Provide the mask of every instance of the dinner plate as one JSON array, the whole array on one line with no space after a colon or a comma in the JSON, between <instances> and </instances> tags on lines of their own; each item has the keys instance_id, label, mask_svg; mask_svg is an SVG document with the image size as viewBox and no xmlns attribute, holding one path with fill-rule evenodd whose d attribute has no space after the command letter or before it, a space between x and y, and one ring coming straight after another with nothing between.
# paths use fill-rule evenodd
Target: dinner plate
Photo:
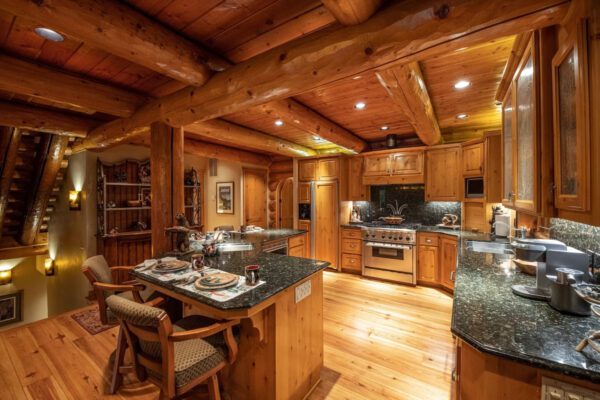
<instances>
[{"instance_id":1,"label":"dinner plate","mask_svg":"<svg viewBox=\"0 0 600 400\"><path fill-rule=\"evenodd\" d=\"M189 263L183 261L178 260L174 261L171 261L155 265L156 266L152 267L153 272L160 273L170 273L182 271L189 267Z\"/></svg>"},{"instance_id":2,"label":"dinner plate","mask_svg":"<svg viewBox=\"0 0 600 400\"><path fill-rule=\"evenodd\" d=\"M239 276L233 274L225 273L215 273L196 280L195 285L197 289L204 290L216 290L228 288L237 285L239 280Z\"/></svg>"}]
</instances>

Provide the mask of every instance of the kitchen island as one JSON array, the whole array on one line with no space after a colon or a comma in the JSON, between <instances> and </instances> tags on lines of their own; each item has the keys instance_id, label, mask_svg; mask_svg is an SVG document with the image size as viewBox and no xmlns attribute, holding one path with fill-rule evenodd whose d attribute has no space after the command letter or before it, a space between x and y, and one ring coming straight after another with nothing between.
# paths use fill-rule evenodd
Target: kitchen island
<instances>
[{"instance_id":1,"label":"kitchen island","mask_svg":"<svg viewBox=\"0 0 600 400\"><path fill-rule=\"evenodd\" d=\"M188 290L172 283L163 281L149 271L135 271L134 275L139 280L159 292L181 301L184 305L184 315L203 315L218 319L239 319L239 353L236 361L222 376L223 388L232 399L302 399L318 384L323 363L323 271L330 263L264 252L257 246L251 251L222 252L219 256L207 258L207 266L242 276L246 265L257 264L261 266L260 277L265 283L232 299L221 302L210 299L195 291ZM233 236L230 243L262 243L265 236L269 239L274 237L281 238L283 234L264 231L262 237L250 234L242 238ZM303 233L303 231L291 232L292 236Z\"/></svg>"},{"instance_id":2,"label":"kitchen island","mask_svg":"<svg viewBox=\"0 0 600 400\"><path fill-rule=\"evenodd\" d=\"M593 317L581 317L563 314L551 308L547 302L527 299L514 295L510 287L515 284L535 285L535 278L518 271L514 266L509 255L475 252L467 247L467 240L490 240L489 235L462 232L458 258L451 330L458 339L455 383L458 399L483 398L489 399L514 398L530 399L541 397L542 379L552 378L600 391L600 355L589 347L582 352L577 352L574 347L591 331L600 329L600 319Z\"/></svg>"}]
</instances>

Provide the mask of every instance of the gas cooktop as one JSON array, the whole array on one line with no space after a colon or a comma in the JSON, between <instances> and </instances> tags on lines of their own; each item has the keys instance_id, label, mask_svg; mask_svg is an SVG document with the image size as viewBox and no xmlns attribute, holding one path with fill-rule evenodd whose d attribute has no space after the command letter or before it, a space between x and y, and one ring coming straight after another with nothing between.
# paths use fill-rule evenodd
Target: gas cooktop
<instances>
[{"instance_id":1,"label":"gas cooktop","mask_svg":"<svg viewBox=\"0 0 600 400\"><path fill-rule=\"evenodd\" d=\"M393 229L414 230L420 228L423 224L413 223L405 223L397 225L392 225L383 223L383 221L373 221L371 222L351 223L351 225L355 225L368 228L377 228L393 230Z\"/></svg>"}]
</instances>

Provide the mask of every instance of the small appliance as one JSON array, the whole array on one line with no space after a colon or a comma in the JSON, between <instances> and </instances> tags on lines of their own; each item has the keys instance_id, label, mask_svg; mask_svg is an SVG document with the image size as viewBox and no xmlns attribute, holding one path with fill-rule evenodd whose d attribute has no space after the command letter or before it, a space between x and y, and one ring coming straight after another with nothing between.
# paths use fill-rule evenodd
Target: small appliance
<instances>
[{"instance_id":1,"label":"small appliance","mask_svg":"<svg viewBox=\"0 0 600 400\"><path fill-rule=\"evenodd\" d=\"M553 308L561 312L566 313L585 316L591 315L591 309L590 304L581 298L576 291L577 286L582 282L585 276L584 272L578 270L567 268L556 268L556 275L548 275L547 277L552 281L551 288L551 295L549 303Z\"/></svg>"}]
</instances>

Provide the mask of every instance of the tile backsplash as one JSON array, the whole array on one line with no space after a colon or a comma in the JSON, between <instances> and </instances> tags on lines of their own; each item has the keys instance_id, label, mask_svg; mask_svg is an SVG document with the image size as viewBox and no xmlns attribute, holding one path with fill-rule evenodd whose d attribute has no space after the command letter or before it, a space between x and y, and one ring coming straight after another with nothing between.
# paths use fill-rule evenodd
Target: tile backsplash
<instances>
[{"instance_id":1,"label":"tile backsplash","mask_svg":"<svg viewBox=\"0 0 600 400\"><path fill-rule=\"evenodd\" d=\"M584 251L588 249L596 252L600 252L600 227L597 227L557 218L550 218L550 237L561 241L574 248Z\"/></svg>"},{"instance_id":2,"label":"tile backsplash","mask_svg":"<svg viewBox=\"0 0 600 400\"><path fill-rule=\"evenodd\" d=\"M361 208L362 219L369 222L376 220L380 217L389 216L391 213L386 204L394 204L396 200L399 205L408 204L404 212L408 223L420 223L426 225L434 225L440 223L444 214L448 213L457 215L460 221L461 206L459 202L425 202L424 185L389 185L385 186L371 186L371 202L360 202L354 203Z\"/></svg>"}]
</instances>

